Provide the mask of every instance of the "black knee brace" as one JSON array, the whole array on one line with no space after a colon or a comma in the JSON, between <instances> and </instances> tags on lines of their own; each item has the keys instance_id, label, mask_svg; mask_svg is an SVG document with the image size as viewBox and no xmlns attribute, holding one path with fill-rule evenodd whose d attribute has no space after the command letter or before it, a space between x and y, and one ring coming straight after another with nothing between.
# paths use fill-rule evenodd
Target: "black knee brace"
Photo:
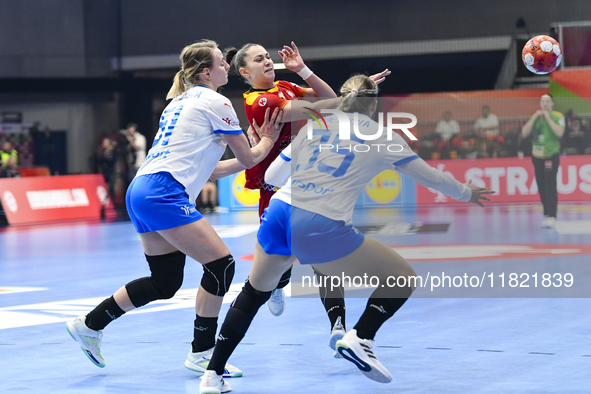
<instances>
[{"instance_id":1,"label":"black knee brace","mask_svg":"<svg viewBox=\"0 0 591 394\"><path fill-rule=\"evenodd\" d=\"M172 298L181 286L183 281L184 268L186 255L179 251L168 254L153 256L146 256L151 272L151 276L135 280L127 284L126 287L130 300L135 307L140 307L154 300Z\"/></svg>"},{"instance_id":2,"label":"black knee brace","mask_svg":"<svg viewBox=\"0 0 591 394\"><path fill-rule=\"evenodd\" d=\"M232 255L227 256L203 265L204 273L201 282L201 286L209 293L218 296L222 296L226 294L231 284L235 270L235 261Z\"/></svg>"}]
</instances>

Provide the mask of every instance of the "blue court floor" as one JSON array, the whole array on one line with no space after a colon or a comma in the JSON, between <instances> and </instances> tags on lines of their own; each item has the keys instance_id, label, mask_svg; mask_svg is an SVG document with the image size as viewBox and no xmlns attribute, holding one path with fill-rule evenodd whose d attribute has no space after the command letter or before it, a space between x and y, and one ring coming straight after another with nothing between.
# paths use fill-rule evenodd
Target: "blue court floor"
<instances>
[{"instance_id":1,"label":"blue court floor","mask_svg":"<svg viewBox=\"0 0 591 394\"><path fill-rule=\"evenodd\" d=\"M229 362L245 371L243 378L229 380L234 393L563 393L591 393L591 243L591 204L560 204L557 229L540 229L542 214L539 205L490 206L483 209L476 206L368 210L355 213L354 224L407 257L419 275L477 276L488 285L481 287L455 287L448 293L433 293L428 285L377 332L375 352L395 378L387 385L368 380L349 362L333 358L328 342L330 326L319 299L290 297L284 315L273 318L264 305ZM188 258L183 287L173 299L154 303L122 317L105 328L102 350L107 366L102 370L93 365L67 333L64 322L86 312L129 281L149 274L137 233L129 221L110 223L76 223L0 229L0 393L198 393L199 378L183 366L192 339L195 293L201 278L201 265ZM238 260L232 291L222 309L220 322L249 271L258 221L255 211L206 214ZM367 302L351 290L347 302L347 326L352 328ZM569 279L570 287L553 276L542 283L544 274L560 274L561 280ZM510 274L524 275L519 277L509 284ZM505 288L500 288L503 274Z\"/></svg>"}]
</instances>

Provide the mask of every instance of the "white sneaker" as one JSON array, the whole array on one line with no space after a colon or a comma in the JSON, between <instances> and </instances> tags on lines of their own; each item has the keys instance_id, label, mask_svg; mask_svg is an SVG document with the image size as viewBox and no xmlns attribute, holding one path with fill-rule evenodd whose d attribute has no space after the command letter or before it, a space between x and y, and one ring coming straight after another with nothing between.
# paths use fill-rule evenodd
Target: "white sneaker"
<instances>
[{"instance_id":1,"label":"white sneaker","mask_svg":"<svg viewBox=\"0 0 591 394\"><path fill-rule=\"evenodd\" d=\"M374 345L374 340L360 339L357 335L356 329L353 329L346 333L344 337L336 343L336 349L344 358L357 366L369 379L383 383L388 383L392 380L392 376L388 371L379 361L372 349Z\"/></svg>"},{"instance_id":2,"label":"white sneaker","mask_svg":"<svg viewBox=\"0 0 591 394\"><path fill-rule=\"evenodd\" d=\"M193 353L190 349L187 358L185 362L185 367L190 370L195 372L199 375L204 374L207 368L213 352L214 347L210 349L202 352ZM228 378L237 378L243 376L243 372L237 368L227 363L224 370L223 377Z\"/></svg>"},{"instance_id":3,"label":"white sneaker","mask_svg":"<svg viewBox=\"0 0 591 394\"><path fill-rule=\"evenodd\" d=\"M346 333L343 326L341 321L341 317L339 316L336 321L332 329L330 338L329 343L330 348L334 350L333 356L336 358L342 358L341 354L336 350L336 344Z\"/></svg>"},{"instance_id":4,"label":"white sneaker","mask_svg":"<svg viewBox=\"0 0 591 394\"><path fill-rule=\"evenodd\" d=\"M267 305L272 315L276 316L280 316L284 311L286 307L286 298L284 290L281 287L272 291L270 298L267 302Z\"/></svg>"},{"instance_id":5,"label":"white sneaker","mask_svg":"<svg viewBox=\"0 0 591 394\"><path fill-rule=\"evenodd\" d=\"M73 339L78 343L89 360L99 367L104 368L106 364L100 350L103 334L102 330L96 331L87 327L85 323L86 317L84 316L80 316L73 320L66 322L67 330Z\"/></svg>"},{"instance_id":6,"label":"white sneaker","mask_svg":"<svg viewBox=\"0 0 591 394\"><path fill-rule=\"evenodd\" d=\"M541 227L546 228L555 228L556 224L556 218L554 217L546 217L542 222Z\"/></svg>"},{"instance_id":7,"label":"white sneaker","mask_svg":"<svg viewBox=\"0 0 591 394\"><path fill-rule=\"evenodd\" d=\"M541 228L545 228L547 224L549 217L545 215L543 220L542 221L540 225Z\"/></svg>"},{"instance_id":8,"label":"white sneaker","mask_svg":"<svg viewBox=\"0 0 591 394\"><path fill-rule=\"evenodd\" d=\"M199 388L200 390L200 394L219 394L229 392L231 391L231 386L224 380L222 376L218 375L215 371L210 370L205 372L201 379Z\"/></svg>"}]
</instances>

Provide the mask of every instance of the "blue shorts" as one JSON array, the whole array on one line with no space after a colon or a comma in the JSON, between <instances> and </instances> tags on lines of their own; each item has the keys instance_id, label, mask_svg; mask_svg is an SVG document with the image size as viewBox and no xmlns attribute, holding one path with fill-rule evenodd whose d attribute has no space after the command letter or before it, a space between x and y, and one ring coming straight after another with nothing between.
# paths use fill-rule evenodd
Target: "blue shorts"
<instances>
[{"instance_id":1,"label":"blue shorts","mask_svg":"<svg viewBox=\"0 0 591 394\"><path fill-rule=\"evenodd\" d=\"M196 209L193 203L189 202L189 197L183 186L169 172L158 172L160 173L142 175L133 179L127 191L126 198L127 211L138 233L143 233L169 229L200 220L203 216Z\"/></svg>"},{"instance_id":2,"label":"blue shorts","mask_svg":"<svg viewBox=\"0 0 591 394\"><path fill-rule=\"evenodd\" d=\"M272 199L261 219L261 225L258 231L257 240L267 254L290 255L295 255L302 264L320 264L336 260L348 255L360 247L364 240L364 235L351 225L345 225L344 221L333 220L318 214L292 206L278 199Z\"/></svg>"}]
</instances>

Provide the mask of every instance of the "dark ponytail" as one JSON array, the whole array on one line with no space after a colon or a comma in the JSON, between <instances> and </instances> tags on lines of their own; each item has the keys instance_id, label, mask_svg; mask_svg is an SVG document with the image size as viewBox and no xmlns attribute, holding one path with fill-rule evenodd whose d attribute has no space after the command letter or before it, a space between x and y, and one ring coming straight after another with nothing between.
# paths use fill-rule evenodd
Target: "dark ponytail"
<instances>
[{"instance_id":1,"label":"dark ponytail","mask_svg":"<svg viewBox=\"0 0 591 394\"><path fill-rule=\"evenodd\" d=\"M233 62L236 55L238 51L239 50L233 47L228 47L230 48L226 48L225 51L224 57L226 62L233 68L232 62Z\"/></svg>"}]
</instances>

